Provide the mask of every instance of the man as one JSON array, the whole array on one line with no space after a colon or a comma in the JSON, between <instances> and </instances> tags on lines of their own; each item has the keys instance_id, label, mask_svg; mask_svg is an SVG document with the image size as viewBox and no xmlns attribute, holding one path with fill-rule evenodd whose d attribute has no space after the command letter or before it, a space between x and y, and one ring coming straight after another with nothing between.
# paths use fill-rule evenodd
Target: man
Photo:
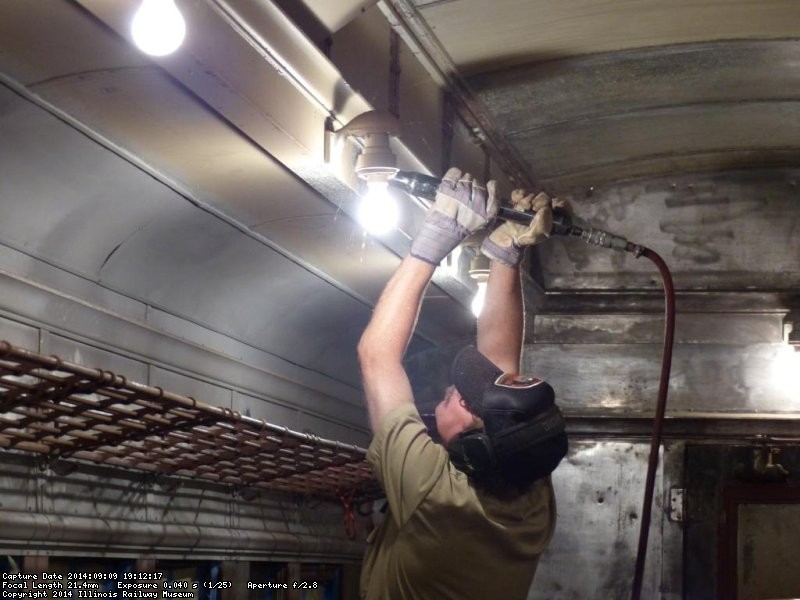
<instances>
[{"instance_id":1,"label":"man","mask_svg":"<svg viewBox=\"0 0 800 600\"><path fill-rule=\"evenodd\" d=\"M517 599L526 597L540 556L551 538L555 522L555 503L549 475L567 451L562 419L553 401L553 388L538 379L517 376L523 337L523 313L519 269L524 246L546 239L552 226L551 202L543 193L535 198L518 191L511 196L515 208L538 210L530 227L504 222L483 241L482 250L492 261L485 303L477 328L477 349L468 346L457 355L452 367L452 385L436 408L436 427L444 445L434 443L420 419L402 359L413 331L422 297L437 264L467 236L485 227L496 215L499 204L492 180L485 188L470 176L452 168L445 176L432 206L406 257L385 288L358 346L368 413L374 437L367 456L385 492L390 510L382 524L370 535L362 572L361 593L364 599Z\"/></svg>"}]
</instances>

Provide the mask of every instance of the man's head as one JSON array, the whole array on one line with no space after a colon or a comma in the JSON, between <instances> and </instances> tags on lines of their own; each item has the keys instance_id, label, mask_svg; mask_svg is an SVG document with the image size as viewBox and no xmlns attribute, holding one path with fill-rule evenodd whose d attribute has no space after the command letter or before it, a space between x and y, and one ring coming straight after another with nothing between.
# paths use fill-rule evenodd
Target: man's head
<instances>
[{"instance_id":1,"label":"man's head","mask_svg":"<svg viewBox=\"0 0 800 600\"><path fill-rule=\"evenodd\" d=\"M455 464L475 478L500 475L519 484L549 475L567 452L567 441L562 417L554 401L554 391L547 383L538 379L505 373L472 346L468 346L459 352L452 364L451 373L452 386L446 391L444 400L436 407L437 428Z\"/></svg>"},{"instance_id":2,"label":"man's head","mask_svg":"<svg viewBox=\"0 0 800 600\"><path fill-rule=\"evenodd\" d=\"M447 445L458 435L465 431L479 428L483 426L479 420L468 408L466 402L454 385L449 385L445 391L444 398L436 405L435 412L437 431L443 443Z\"/></svg>"}]
</instances>

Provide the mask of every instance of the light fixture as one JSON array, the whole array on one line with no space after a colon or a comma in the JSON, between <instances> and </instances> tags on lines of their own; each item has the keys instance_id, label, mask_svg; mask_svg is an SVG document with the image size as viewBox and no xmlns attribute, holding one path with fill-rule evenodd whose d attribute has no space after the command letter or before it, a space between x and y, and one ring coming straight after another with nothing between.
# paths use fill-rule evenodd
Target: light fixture
<instances>
[{"instance_id":1,"label":"light fixture","mask_svg":"<svg viewBox=\"0 0 800 600\"><path fill-rule=\"evenodd\" d=\"M356 161L355 174L366 183L367 191L362 197L362 201L358 213L358 219L364 229L372 234L383 234L396 227L399 215L398 207L388 188L388 182L397 172L396 159L389 145L390 136L398 134L400 129L399 122L395 116L386 111L373 110L363 113L352 120L338 132L358 137L364 146Z\"/></svg>"},{"instance_id":2,"label":"light fixture","mask_svg":"<svg viewBox=\"0 0 800 600\"><path fill-rule=\"evenodd\" d=\"M163 56L173 53L181 44L185 36L186 28L184 19L173 0L142 0L141 6L134 15L131 26L131 35L138 48L147 54L154 56Z\"/></svg>"},{"instance_id":3,"label":"light fixture","mask_svg":"<svg viewBox=\"0 0 800 600\"><path fill-rule=\"evenodd\" d=\"M475 248L476 255L470 260L469 276L476 281L478 289L471 303L471 309L476 318L481 314L485 300L490 268L490 262L488 258L480 252L479 246Z\"/></svg>"}]
</instances>

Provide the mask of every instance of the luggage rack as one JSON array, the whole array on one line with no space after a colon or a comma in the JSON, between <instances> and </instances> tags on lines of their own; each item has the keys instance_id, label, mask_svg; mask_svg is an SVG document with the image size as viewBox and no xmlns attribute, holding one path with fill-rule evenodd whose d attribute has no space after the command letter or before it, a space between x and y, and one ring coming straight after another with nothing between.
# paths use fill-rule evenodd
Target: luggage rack
<instances>
[{"instance_id":1,"label":"luggage rack","mask_svg":"<svg viewBox=\"0 0 800 600\"><path fill-rule=\"evenodd\" d=\"M2 340L0 344L0 448L39 454L48 460L71 458L162 475L196 478L244 489L259 488L339 499L347 505L381 497L381 491L365 459L366 451L361 448L294 431L237 413L229 409L207 405L192 398L131 381L112 372L89 368L26 350Z\"/></svg>"}]
</instances>

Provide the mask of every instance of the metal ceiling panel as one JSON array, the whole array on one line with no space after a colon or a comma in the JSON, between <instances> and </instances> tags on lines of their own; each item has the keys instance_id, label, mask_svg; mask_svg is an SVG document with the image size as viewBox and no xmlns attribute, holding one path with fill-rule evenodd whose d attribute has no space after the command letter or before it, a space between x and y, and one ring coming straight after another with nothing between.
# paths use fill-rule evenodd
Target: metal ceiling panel
<instances>
[{"instance_id":1,"label":"metal ceiling panel","mask_svg":"<svg viewBox=\"0 0 800 600\"><path fill-rule=\"evenodd\" d=\"M800 73L797 68L800 42L792 40L774 41L734 41L711 44L693 44L641 49L558 60L521 66L478 75L469 79L470 84L504 130L513 133L575 121L589 120L647 110L698 104L715 104L790 100L800 98Z\"/></svg>"},{"instance_id":2,"label":"metal ceiling panel","mask_svg":"<svg viewBox=\"0 0 800 600\"><path fill-rule=\"evenodd\" d=\"M604 180L676 170L676 160L684 165L697 155L705 160L694 169L727 168L732 152L748 152L748 164L778 164L800 139L793 114L800 94L800 79L797 68L798 41L751 42L740 41L714 44L672 46L562 60L510 69L470 79L479 97L526 160L539 180L561 188L576 180L597 184Z\"/></svg>"},{"instance_id":3,"label":"metal ceiling panel","mask_svg":"<svg viewBox=\"0 0 800 600\"><path fill-rule=\"evenodd\" d=\"M652 46L743 38L771 39L796 37L800 23L800 6L792 0L778 0L765 3L748 0L716 0L700 3L690 0L643 0L633 3L623 0L602 1L582 0L567 2L556 0L414 0L418 10L463 73L485 71L515 64L534 63L572 56Z\"/></svg>"},{"instance_id":4,"label":"metal ceiling panel","mask_svg":"<svg viewBox=\"0 0 800 600\"><path fill-rule=\"evenodd\" d=\"M59 108L81 122L91 124L91 129L105 138L123 143L126 152L139 157L190 194L222 209L231 218L247 226L274 220L334 213L336 209L312 190L272 157L237 131L211 113L198 99L189 94L157 67L149 67L111 71L66 78L36 86L37 95L57 103Z\"/></svg>"},{"instance_id":5,"label":"metal ceiling panel","mask_svg":"<svg viewBox=\"0 0 800 600\"><path fill-rule=\"evenodd\" d=\"M84 74L120 68L141 67L150 62L132 47L122 48L116 35L93 20L74 2L46 0L4 0L0 5L0 70L25 85L30 85L77 73Z\"/></svg>"},{"instance_id":6,"label":"metal ceiling panel","mask_svg":"<svg viewBox=\"0 0 800 600\"><path fill-rule=\"evenodd\" d=\"M727 165L726 153L744 150L750 151L753 167L772 163L773 150L795 149L800 141L800 104L795 101L760 103L742 102L722 106L698 105L659 109L554 125L509 136L539 178L562 183L574 177L583 176L590 170L595 174L595 183L618 179L616 168L624 168L627 178L671 171L669 161L695 155L709 155L717 157L712 166L723 171Z\"/></svg>"},{"instance_id":7,"label":"metal ceiling panel","mask_svg":"<svg viewBox=\"0 0 800 600\"><path fill-rule=\"evenodd\" d=\"M118 245L139 229L158 218L176 194L151 178L133 174L131 166L109 152L100 151L96 144L23 99L0 84L0 135L4 142L0 146L0 178L3 183L3 200L0 204L0 237L5 243L89 278L96 277L106 259Z\"/></svg>"}]
</instances>

